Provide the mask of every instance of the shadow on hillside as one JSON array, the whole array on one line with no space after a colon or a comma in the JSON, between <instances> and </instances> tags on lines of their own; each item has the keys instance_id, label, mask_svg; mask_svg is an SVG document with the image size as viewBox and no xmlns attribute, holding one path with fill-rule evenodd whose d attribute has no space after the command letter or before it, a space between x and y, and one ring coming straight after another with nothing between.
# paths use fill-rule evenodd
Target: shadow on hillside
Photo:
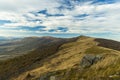
<instances>
[{"instance_id":1,"label":"shadow on hillside","mask_svg":"<svg viewBox=\"0 0 120 80\"><path fill-rule=\"evenodd\" d=\"M120 51L120 42L112 40L102 39L98 38L94 40L97 42L99 42L98 46L102 46L103 47L112 49Z\"/></svg>"},{"instance_id":2,"label":"shadow on hillside","mask_svg":"<svg viewBox=\"0 0 120 80\"><path fill-rule=\"evenodd\" d=\"M50 56L55 54L58 50L59 47L63 44L76 41L77 38L72 38L70 39L58 39L54 41L48 42L50 43L45 43L40 46L34 50L30 52L29 52L26 54L10 59L4 61L0 61L0 80L10 80L11 77L17 76L22 73L36 68L37 67L41 66L43 62L42 61L42 60L46 59ZM32 45L27 45L30 46Z\"/></svg>"}]
</instances>

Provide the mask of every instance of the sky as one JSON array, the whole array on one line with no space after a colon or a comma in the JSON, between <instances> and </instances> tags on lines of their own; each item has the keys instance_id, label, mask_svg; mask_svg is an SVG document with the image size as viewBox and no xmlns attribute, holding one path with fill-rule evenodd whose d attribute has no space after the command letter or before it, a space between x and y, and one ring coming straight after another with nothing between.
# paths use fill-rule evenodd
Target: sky
<instances>
[{"instance_id":1,"label":"sky","mask_svg":"<svg viewBox=\"0 0 120 80\"><path fill-rule=\"evenodd\" d=\"M84 35L96 37L107 38L111 39L118 40L120 41L120 0L0 0L0 36L4 36L11 37L15 36L19 37L38 36L46 36L65 37L72 37L82 35Z\"/></svg>"}]
</instances>

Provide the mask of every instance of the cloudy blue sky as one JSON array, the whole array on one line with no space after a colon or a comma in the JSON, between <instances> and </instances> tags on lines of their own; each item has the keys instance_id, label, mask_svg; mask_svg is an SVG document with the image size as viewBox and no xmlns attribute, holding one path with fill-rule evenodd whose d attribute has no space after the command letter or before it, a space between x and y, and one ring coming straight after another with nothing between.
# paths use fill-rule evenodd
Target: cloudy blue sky
<instances>
[{"instance_id":1,"label":"cloudy blue sky","mask_svg":"<svg viewBox=\"0 0 120 80\"><path fill-rule=\"evenodd\" d=\"M70 37L82 35L85 35L97 37L108 38L118 40L120 40L120 0L0 0L0 36L15 36L19 37L34 36L47 36L66 37Z\"/></svg>"}]
</instances>

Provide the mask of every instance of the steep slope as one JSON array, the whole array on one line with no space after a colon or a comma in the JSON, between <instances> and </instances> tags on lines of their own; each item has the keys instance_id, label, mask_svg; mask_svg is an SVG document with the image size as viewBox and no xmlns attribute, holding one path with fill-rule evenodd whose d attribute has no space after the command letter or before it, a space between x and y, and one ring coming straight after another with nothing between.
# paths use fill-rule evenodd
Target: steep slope
<instances>
[{"instance_id":1,"label":"steep slope","mask_svg":"<svg viewBox=\"0 0 120 80\"><path fill-rule=\"evenodd\" d=\"M27 47L32 46L34 46L34 43L36 43L35 47L36 45L36 49L33 50L27 53L20 56L17 56L14 58L9 59L0 61L0 80L9 80L11 77L16 76L24 72L29 70L34 69L42 65L43 64L38 64L40 63L42 59L47 58L47 57L55 54L59 47L60 46L65 43L71 42L76 40L78 38L65 39L59 38L48 37L44 37L40 38L34 38L32 41L31 38L26 38L23 40L22 41L25 42L26 40L26 43L25 43ZM24 47L19 47L21 48L19 49L24 48L28 50L28 48ZM38 42L41 44L37 44ZM21 44L21 40L20 42ZM31 41L31 45L30 43ZM36 65L38 66L35 66Z\"/></svg>"},{"instance_id":2,"label":"steep slope","mask_svg":"<svg viewBox=\"0 0 120 80\"><path fill-rule=\"evenodd\" d=\"M99 46L100 46L112 49L117 50L119 50L120 52L120 42L118 42L113 40L109 40L97 38L96 37L95 41L99 42Z\"/></svg>"},{"instance_id":3,"label":"steep slope","mask_svg":"<svg viewBox=\"0 0 120 80\"><path fill-rule=\"evenodd\" d=\"M44 58L37 62L37 64L31 65L32 69L27 71L23 73L18 76L11 78L11 80L119 80L120 78L120 53L119 49L117 49L113 47L109 44L109 46L103 46L99 44L108 44L105 42L109 42L111 40L105 40L102 42L97 39L97 40L94 38L81 36L81 37L78 38L77 41L72 42L61 45L55 54L49 55L48 57ZM117 42L117 44L115 44L113 40L112 43L116 45L115 47L119 45L120 42ZM43 56L42 54L41 56Z\"/></svg>"},{"instance_id":4,"label":"steep slope","mask_svg":"<svg viewBox=\"0 0 120 80\"><path fill-rule=\"evenodd\" d=\"M7 42L0 44L0 59L5 59L12 58L13 57L22 55L31 51L34 50L39 47L39 48L42 47L44 46L42 45L48 45L49 43L56 42L59 40L63 41L62 40L64 41L64 39L57 38L51 37L28 37L26 38L20 39L16 41L8 42Z\"/></svg>"}]
</instances>

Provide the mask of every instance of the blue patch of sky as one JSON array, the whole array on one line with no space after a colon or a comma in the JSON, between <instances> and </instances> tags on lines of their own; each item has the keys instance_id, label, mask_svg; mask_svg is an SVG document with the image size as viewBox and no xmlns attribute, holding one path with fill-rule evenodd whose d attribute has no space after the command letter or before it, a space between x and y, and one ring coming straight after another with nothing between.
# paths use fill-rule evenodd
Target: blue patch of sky
<instances>
[{"instance_id":1,"label":"blue patch of sky","mask_svg":"<svg viewBox=\"0 0 120 80\"><path fill-rule=\"evenodd\" d=\"M81 14L77 15L72 17L74 17L73 22L80 21L82 21L86 19L86 17L87 17L91 14Z\"/></svg>"},{"instance_id":2,"label":"blue patch of sky","mask_svg":"<svg viewBox=\"0 0 120 80\"><path fill-rule=\"evenodd\" d=\"M17 29L21 30L32 31L46 31L43 29L47 27L43 26L39 26L31 27L25 26L21 26L16 29L19 30Z\"/></svg>"},{"instance_id":3,"label":"blue patch of sky","mask_svg":"<svg viewBox=\"0 0 120 80\"><path fill-rule=\"evenodd\" d=\"M49 32L56 32L56 29L51 29L49 30L47 31Z\"/></svg>"},{"instance_id":4,"label":"blue patch of sky","mask_svg":"<svg viewBox=\"0 0 120 80\"><path fill-rule=\"evenodd\" d=\"M83 4L85 2L90 0L58 0L59 3L61 3L61 5L57 7L56 8L61 11L65 9L69 10L73 10L77 4L78 5Z\"/></svg>"},{"instance_id":5,"label":"blue patch of sky","mask_svg":"<svg viewBox=\"0 0 120 80\"><path fill-rule=\"evenodd\" d=\"M93 15L95 17L105 17L105 12L100 12Z\"/></svg>"},{"instance_id":6,"label":"blue patch of sky","mask_svg":"<svg viewBox=\"0 0 120 80\"><path fill-rule=\"evenodd\" d=\"M68 28L66 27L58 27L55 29L50 29L49 32L58 32L56 31L63 32L67 32L68 30Z\"/></svg>"},{"instance_id":7,"label":"blue patch of sky","mask_svg":"<svg viewBox=\"0 0 120 80\"><path fill-rule=\"evenodd\" d=\"M43 21L40 19L29 19L26 21L34 22L38 22L42 23Z\"/></svg>"},{"instance_id":8,"label":"blue patch of sky","mask_svg":"<svg viewBox=\"0 0 120 80\"><path fill-rule=\"evenodd\" d=\"M7 27L9 28L1 27L0 28L1 28L5 30L22 30L27 31L30 32L28 31L36 32L34 31L39 31L44 33L46 30L45 31L46 26L36 26L32 27L28 26L20 26L12 28ZM49 29L48 32L54 32L52 33L57 32L63 32L63 33L68 31L68 28L66 27L58 27L54 29Z\"/></svg>"},{"instance_id":9,"label":"blue patch of sky","mask_svg":"<svg viewBox=\"0 0 120 80\"><path fill-rule=\"evenodd\" d=\"M26 21L34 22L38 22L39 20L40 23L44 22L40 19L34 19L26 15L22 15L28 20ZM32 14L33 14L33 13L32 12Z\"/></svg>"},{"instance_id":10,"label":"blue patch of sky","mask_svg":"<svg viewBox=\"0 0 120 80\"><path fill-rule=\"evenodd\" d=\"M58 1L62 4L60 6L56 7L57 9L61 11L65 9L70 10L74 9L74 5L72 4L70 0L60 0L62 1Z\"/></svg>"},{"instance_id":11,"label":"blue patch of sky","mask_svg":"<svg viewBox=\"0 0 120 80\"><path fill-rule=\"evenodd\" d=\"M74 8L73 3L72 5L71 0L60 0L57 2L59 2L62 4L58 7L56 8L60 10L65 9L69 9L70 10Z\"/></svg>"},{"instance_id":12,"label":"blue patch of sky","mask_svg":"<svg viewBox=\"0 0 120 80\"><path fill-rule=\"evenodd\" d=\"M76 17L86 17L90 15L88 14L82 14L75 16Z\"/></svg>"},{"instance_id":13,"label":"blue patch of sky","mask_svg":"<svg viewBox=\"0 0 120 80\"><path fill-rule=\"evenodd\" d=\"M0 25L6 24L7 23L13 23L9 20L0 20Z\"/></svg>"},{"instance_id":14,"label":"blue patch of sky","mask_svg":"<svg viewBox=\"0 0 120 80\"><path fill-rule=\"evenodd\" d=\"M69 10L73 10L74 8L74 6L66 6L62 5L58 7L55 8L61 11L65 9Z\"/></svg>"},{"instance_id":15,"label":"blue patch of sky","mask_svg":"<svg viewBox=\"0 0 120 80\"><path fill-rule=\"evenodd\" d=\"M38 13L34 11L30 11L32 12L28 12L36 16L38 16Z\"/></svg>"},{"instance_id":16,"label":"blue patch of sky","mask_svg":"<svg viewBox=\"0 0 120 80\"><path fill-rule=\"evenodd\" d=\"M67 32L68 30L68 28L66 27L58 27L57 30L60 30L62 32Z\"/></svg>"},{"instance_id":17,"label":"blue patch of sky","mask_svg":"<svg viewBox=\"0 0 120 80\"><path fill-rule=\"evenodd\" d=\"M45 10L41 10L36 13L41 14L43 14L47 16L45 17L50 17L54 16L55 17L64 16L64 14L52 14L48 13L48 10L46 8Z\"/></svg>"},{"instance_id":18,"label":"blue patch of sky","mask_svg":"<svg viewBox=\"0 0 120 80\"><path fill-rule=\"evenodd\" d=\"M116 2L116 0L95 0L91 3L94 4L111 4Z\"/></svg>"},{"instance_id":19,"label":"blue patch of sky","mask_svg":"<svg viewBox=\"0 0 120 80\"><path fill-rule=\"evenodd\" d=\"M63 5L72 6L71 0L60 0L60 1Z\"/></svg>"},{"instance_id":20,"label":"blue patch of sky","mask_svg":"<svg viewBox=\"0 0 120 80\"><path fill-rule=\"evenodd\" d=\"M37 13L43 14L47 14L47 10L45 9L46 10L42 10Z\"/></svg>"},{"instance_id":21,"label":"blue patch of sky","mask_svg":"<svg viewBox=\"0 0 120 80\"><path fill-rule=\"evenodd\" d=\"M92 4L111 4L116 2L116 0L59 0L57 1L61 3L62 4L58 7L56 8L60 10L66 9L70 10L75 9L73 8L77 5L82 5L87 2L90 2Z\"/></svg>"}]
</instances>

